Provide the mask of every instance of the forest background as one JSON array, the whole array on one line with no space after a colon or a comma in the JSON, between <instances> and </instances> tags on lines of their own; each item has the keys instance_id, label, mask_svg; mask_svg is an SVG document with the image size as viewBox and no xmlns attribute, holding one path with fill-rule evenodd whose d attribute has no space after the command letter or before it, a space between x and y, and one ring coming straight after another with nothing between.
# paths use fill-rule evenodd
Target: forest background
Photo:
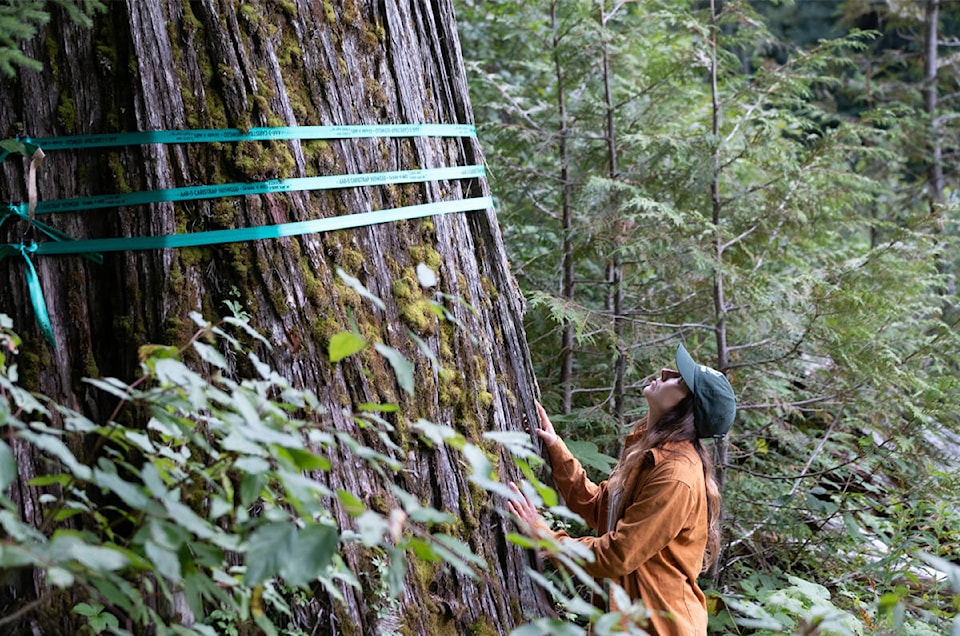
<instances>
[{"instance_id":1,"label":"forest background","mask_svg":"<svg viewBox=\"0 0 960 636\"><path fill-rule=\"evenodd\" d=\"M696 358L728 373L740 399L737 422L727 439L713 442L725 503L723 553L701 582L710 597L711 633L960 634L960 512L957 269L957 181L960 3L940 0L750 2L746 0L461 2L456 7L474 111L514 275L527 302L525 328L544 403L571 447L598 480L610 468L625 427L643 411L639 389L683 341ZM30 479L48 513L39 529L17 517L17 503L2 492L0 563L3 569L4 629L51 607L75 616L83 633L303 633L320 614L350 624L332 608L346 589L361 589L362 613L378 633L401 633L416 604L424 622L450 618L442 603L403 592L412 580L435 592L445 568L466 580L492 561L473 553L482 522L429 507L398 485L388 496L362 501L347 487L329 491L303 474L334 471L321 450L345 449L391 480L403 470L392 454L419 435L421 447L454 446L472 473L458 505L468 510L482 492L499 495L489 442L503 443L544 503L557 503L525 435L486 431L469 438L438 421L390 428L397 404L359 403L356 433L313 428L325 413L312 392L293 388L246 348L264 343L235 299L227 305L234 315L214 325L195 315L197 334L187 342L141 348L142 378L132 381L91 377L90 384L152 418L146 432L123 417L100 423L19 387L14 353L21 341L0 319L0 385L6 441L0 441L0 492L20 479L12 449L28 445L49 460L50 473ZM559 617L519 627L518 634L581 634L589 610L563 587L579 581L532 569L527 573L552 594ZM372 365L369 347L356 330L324 335L332 365L352 356ZM97 464L89 468L62 439L72 439L38 421L57 420L69 433L96 440ZM380 347L402 390L413 395L414 372L396 350ZM393 295L437 287L437 276L426 266L394 284ZM442 293L426 305L446 327L464 328ZM341 275L337 290L352 289L360 303L381 304L357 279ZM96 2L55 3L80 23ZM231 375L246 355L258 378L240 382ZM469 633L499 633L503 627L487 615ZM329 510L348 512L355 528L341 531ZM611 633L615 619L592 616L596 634ZM583 529L551 505L551 521ZM41 593L24 602L23 574ZM513 533L513 545L551 549ZM460 386L438 383L447 400Z\"/></svg>"},{"instance_id":2,"label":"forest background","mask_svg":"<svg viewBox=\"0 0 960 636\"><path fill-rule=\"evenodd\" d=\"M736 426L717 452L724 484L726 545L707 586L740 599L737 609L768 625L771 618L808 634L796 618L811 609L838 628L943 634L956 603L919 558L920 551L959 563L958 417L957 164L960 99L960 2L895 1L489 2L462 0L458 12L474 103L515 276L528 299L527 332L546 406L581 459L599 480L613 463L624 428L644 411L639 389L683 341L699 359L729 374L740 401Z\"/></svg>"}]
</instances>

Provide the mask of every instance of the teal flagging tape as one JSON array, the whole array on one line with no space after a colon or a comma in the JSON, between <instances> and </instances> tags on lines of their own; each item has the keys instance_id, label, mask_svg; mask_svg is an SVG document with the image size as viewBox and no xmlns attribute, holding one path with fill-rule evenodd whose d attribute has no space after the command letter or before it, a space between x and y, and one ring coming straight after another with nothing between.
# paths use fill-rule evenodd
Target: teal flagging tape
<instances>
[{"instance_id":1,"label":"teal flagging tape","mask_svg":"<svg viewBox=\"0 0 960 636\"><path fill-rule=\"evenodd\" d=\"M44 151L95 148L150 144L172 144L284 140L301 139L305 140L392 137L476 137L475 126L468 124L387 124L369 125L274 127L252 128L248 131L232 129L165 130L39 138L25 138L25 142L41 147Z\"/></svg>"},{"instance_id":2,"label":"teal flagging tape","mask_svg":"<svg viewBox=\"0 0 960 636\"><path fill-rule=\"evenodd\" d=\"M75 241L73 237L34 218L31 218L20 209L19 206L9 205L7 212L0 212L0 227L8 217L19 217L30 224L39 231L55 241ZM102 256L98 254L79 251L77 253L98 264L102 264Z\"/></svg>"},{"instance_id":3,"label":"teal flagging tape","mask_svg":"<svg viewBox=\"0 0 960 636\"><path fill-rule=\"evenodd\" d=\"M44 336L56 350L56 344L38 275L30 254L81 254L99 263L102 258L98 252L173 248L275 238L330 231L443 214L492 208L491 197L441 202L306 221L259 227L148 237L78 240L37 220L35 215L157 203L286 192L475 178L486 176L482 164L458 167L283 179L263 182L210 185L45 201L39 202L31 211L30 203L10 204L6 212L0 214L0 225L7 218L19 216L52 240L41 244L0 244L0 260L17 253L25 259L31 302ZM0 162L13 153L31 157L39 150L49 151L151 144L172 144L306 139L336 139L386 137L476 137L475 126L467 124L381 124L377 125L252 128L247 131L236 129L169 130L31 139L21 138L0 140Z\"/></svg>"},{"instance_id":4,"label":"teal flagging tape","mask_svg":"<svg viewBox=\"0 0 960 636\"><path fill-rule=\"evenodd\" d=\"M48 242L35 246L35 254L56 255L189 247L294 236L360 227L383 223L452 213L487 209L492 207L491 196L445 201L297 222L266 226L147 237L91 239L62 242Z\"/></svg>"},{"instance_id":5,"label":"teal flagging tape","mask_svg":"<svg viewBox=\"0 0 960 636\"><path fill-rule=\"evenodd\" d=\"M137 192L62 199L37 202L35 215L157 203L168 201L175 202L223 197L366 186L475 178L485 177L485 169L481 164L464 166L386 172L292 178L259 182L206 185ZM21 211L26 212L28 204L19 203Z\"/></svg>"},{"instance_id":6,"label":"teal flagging tape","mask_svg":"<svg viewBox=\"0 0 960 636\"><path fill-rule=\"evenodd\" d=\"M37 322L40 326L40 331L54 349L57 349L57 341L53 334L53 326L50 320L50 315L47 311L47 302L43 295L43 288L40 284L40 278L37 274L37 270L30 259L30 254L33 250L33 246L20 245L12 247L20 253L27 265L27 287L30 291L30 303L33 307L33 312L37 317Z\"/></svg>"},{"instance_id":7,"label":"teal flagging tape","mask_svg":"<svg viewBox=\"0 0 960 636\"><path fill-rule=\"evenodd\" d=\"M492 197L477 197L466 199L437 202L278 225L148 237L53 241L40 244L0 244L0 260L9 255L20 253L26 262L28 286L32 305L43 335L53 348L57 346L38 275L29 254L48 255L174 248L284 237L346 229L396 221L492 208Z\"/></svg>"}]
</instances>

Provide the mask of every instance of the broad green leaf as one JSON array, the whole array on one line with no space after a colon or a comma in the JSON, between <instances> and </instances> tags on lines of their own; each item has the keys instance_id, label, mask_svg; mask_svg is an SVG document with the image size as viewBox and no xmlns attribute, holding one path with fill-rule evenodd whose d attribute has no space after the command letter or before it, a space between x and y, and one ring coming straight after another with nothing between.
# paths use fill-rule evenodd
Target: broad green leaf
<instances>
[{"instance_id":1,"label":"broad green leaf","mask_svg":"<svg viewBox=\"0 0 960 636\"><path fill-rule=\"evenodd\" d=\"M253 456L247 456L237 459L234 463L234 467L242 473L247 474L257 474L269 472L271 469L270 463L261 457Z\"/></svg>"},{"instance_id":2,"label":"broad green leaf","mask_svg":"<svg viewBox=\"0 0 960 636\"><path fill-rule=\"evenodd\" d=\"M298 532L292 548L292 556L286 563L281 566L280 574L289 585L296 587L305 587L318 578L326 571L330 564L339 542L339 533L334 526L322 524L313 524L305 527Z\"/></svg>"},{"instance_id":3,"label":"broad green leaf","mask_svg":"<svg viewBox=\"0 0 960 636\"><path fill-rule=\"evenodd\" d=\"M328 471L331 467L331 462L327 458L304 449L278 447L275 451L280 458L286 459L298 469L304 471Z\"/></svg>"},{"instance_id":4,"label":"broad green leaf","mask_svg":"<svg viewBox=\"0 0 960 636\"><path fill-rule=\"evenodd\" d=\"M0 544L0 568L7 569L33 565L38 560L24 548L13 544Z\"/></svg>"},{"instance_id":5,"label":"broad green leaf","mask_svg":"<svg viewBox=\"0 0 960 636\"><path fill-rule=\"evenodd\" d=\"M439 371L442 367L441 363L428 343L415 333L408 329L407 332L408 336L416 343L420 353L429 360L434 370Z\"/></svg>"},{"instance_id":6,"label":"broad green leaf","mask_svg":"<svg viewBox=\"0 0 960 636\"><path fill-rule=\"evenodd\" d=\"M141 510L145 508L149 500L142 490L136 485L123 479L113 472L108 472L95 468L93 481L102 488L118 496L129 506L135 510Z\"/></svg>"},{"instance_id":7,"label":"broad green leaf","mask_svg":"<svg viewBox=\"0 0 960 636\"><path fill-rule=\"evenodd\" d=\"M92 579L91 583L103 597L113 605L128 612L132 611L134 602L142 603L142 597L137 589L125 581L116 577L110 580L100 577Z\"/></svg>"},{"instance_id":8,"label":"broad green leaf","mask_svg":"<svg viewBox=\"0 0 960 636\"><path fill-rule=\"evenodd\" d=\"M82 602L74 606L72 612L79 615L89 617L97 615L105 609L103 605L97 604L90 604Z\"/></svg>"},{"instance_id":9,"label":"broad green leaf","mask_svg":"<svg viewBox=\"0 0 960 636\"><path fill-rule=\"evenodd\" d=\"M358 516L367 510L367 508L359 498L351 492L341 489L336 494L338 499L346 512L352 516Z\"/></svg>"},{"instance_id":10,"label":"broad green leaf","mask_svg":"<svg viewBox=\"0 0 960 636\"><path fill-rule=\"evenodd\" d=\"M328 354L330 362L335 363L364 349L366 345L366 341L359 335L349 331L343 331L333 335L330 339L328 346Z\"/></svg>"},{"instance_id":11,"label":"broad green leaf","mask_svg":"<svg viewBox=\"0 0 960 636\"><path fill-rule=\"evenodd\" d=\"M202 377L190 369L182 361L171 359L161 359L156 361L155 375L161 386L175 386L181 388L185 393L190 401L192 407L198 410L203 410L208 408L207 396L204 390L208 383Z\"/></svg>"},{"instance_id":12,"label":"broad green leaf","mask_svg":"<svg viewBox=\"0 0 960 636\"><path fill-rule=\"evenodd\" d=\"M263 343L268 349L272 349L272 346L266 338L249 325L248 321L231 316L223 317L223 322L230 324L244 330L247 334Z\"/></svg>"},{"instance_id":13,"label":"broad green leaf","mask_svg":"<svg viewBox=\"0 0 960 636\"><path fill-rule=\"evenodd\" d=\"M239 585L239 581L235 578L224 575L218 570L214 570L212 578L194 569L185 575L183 587L188 606L193 610L195 615L202 616L204 612L203 598L210 599L214 605L224 608L234 607L235 601L224 588L235 587Z\"/></svg>"},{"instance_id":14,"label":"broad green leaf","mask_svg":"<svg viewBox=\"0 0 960 636\"><path fill-rule=\"evenodd\" d=\"M95 633L99 633L109 631L116 631L119 627L119 621L117 617L112 614L107 612L103 612L89 619L89 623Z\"/></svg>"},{"instance_id":15,"label":"broad green leaf","mask_svg":"<svg viewBox=\"0 0 960 636\"><path fill-rule=\"evenodd\" d=\"M541 618L529 623L524 624L516 628L510 632L509 636L585 636L586 632L583 628L573 623L561 619L551 618Z\"/></svg>"},{"instance_id":16,"label":"broad green leaf","mask_svg":"<svg viewBox=\"0 0 960 636\"><path fill-rule=\"evenodd\" d=\"M362 403L356 408L362 412L397 412L400 410L398 405L390 403Z\"/></svg>"},{"instance_id":17,"label":"broad green leaf","mask_svg":"<svg viewBox=\"0 0 960 636\"><path fill-rule=\"evenodd\" d=\"M50 584L61 589L65 589L70 587L75 584L76 579L72 573L64 568L54 566L48 568L46 571L46 581Z\"/></svg>"},{"instance_id":18,"label":"broad green leaf","mask_svg":"<svg viewBox=\"0 0 960 636\"><path fill-rule=\"evenodd\" d=\"M194 341L193 346L199 355L201 359L214 366L222 370L228 370L228 365L226 360L220 352L212 346L200 341Z\"/></svg>"},{"instance_id":19,"label":"broad green leaf","mask_svg":"<svg viewBox=\"0 0 960 636\"><path fill-rule=\"evenodd\" d=\"M141 478L143 482L150 494L158 499L164 499L168 492L166 486L160 473L156 466L152 463L145 463L140 472Z\"/></svg>"},{"instance_id":20,"label":"broad green leaf","mask_svg":"<svg viewBox=\"0 0 960 636\"><path fill-rule=\"evenodd\" d=\"M403 590L407 563L405 551L395 546L389 546L388 551L390 558L390 563L385 578L388 584L388 593L391 598L397 598Z\"/></svg>"},{"instance_id":21,"label":"broad green leaf","mask_svg":"<svg viewBox=\"0 0 960 636\"><path fill-rule=\"evenodd\" d=\"M422 539L414 537L408 540L406 545L407 549L411 550L418 560L433 563L438 562L442 560L441 556L433 550L431 543Z\"/></svg>"},{"instance_id":22,"label":"broad green leaf","mask_svg":"<svg viewBox=\"0 0 960 636\"><path fill-rule=\"evenodd\" d=\"M149 437L145 434L137 431L129 430L124 430L124 436L147 453L155 453L155 448Z\"/></svg>"},{"instance_id":23,"label":"broad green leaf","mask_svg":"<svg viewBox=\"0 0 960 636\"><path fill-rule=\"evenodd\" d=\"M217 530L208 522L200 517L191 509L178 501L172 501L168 500L163 502L172 518L179 525L203 539L211 539L217 534Z\"/></svg>"},{"instance_id":24,"label":"broad green leaf","mask_svg":"<svg viewBox=\"0 0 960 636\"><path fill-rule=\"evenodd\" d=\"M513 497L513 493L507 485L493 479L493 465L482 449L472 444L466 444L462 450L463 455L470 465L471 471L469 479L478 486L492 493L509 499Z\"/></svg>"},{"instance_id":25,"label":"broad green leaf","mask_svg":"<svg viewBox=\"0 0 960 636\"><path fill-rule=\"evenodd\" d=\"M250 506L256 500L260 497L266 484L266 476L261 472L256 474L244 474L241 479L240 498L241 505L245 508Z\"/></svg>"},{"instance_id":26,"label":"broad green leaf","mask_svg":"<svg viewBox=\"0 0 960 636\"><path fill-rule=\"evenodd\" d=\"M129 562L128 558L120 551L90 543L77 534L70 531L56 531L44 556L58 561L75 560L85 566L97 572L114 571L125 567Z\"/></svg>"},{"instance_id":27,"label":"broad green leaf","mask_svg":"<svg viewBox=\"0 0 960 636\"><path fill-rule=\"evenodd\" d=\"M148 539L144 544L145 553L147 557L161 575L173 582L179 582L181 578L181 571L180 562L177 553Z\"/></svg>"},{"instance_id":28,"label":"broad green leaf","mask_svg":"<svg viewBox=\"0 0 960 636\"><path fill-rule=\"evenodd\" d=\"M160 546L175 552L179 550L184 544L190 541L190 533L184 528L177 524L177 520L166 520L154 518L149 521L149 538L155 543Z\"/></svg>"},{"instance_id":29,"label":"broad green leaf","mask_svg":"<svg viewBox=\"0 0 960 636\"><path fill-rule=\"evenodd\" d=\"M21 154L29 157L30 153L25 142L12 138L8 138L0 140L0 148L8 152Z\"/></svg>"},{"instance_id":30,"label":"broad green leaf","mask_svg":"<svg viewBox=\"0 0 960 636\"><path fill-rule=\"evenodd\" d=\"M410 395L414 395L414 366L400 352L393 348L377 342L375 349L388 360L394 371L398 383L403 390Z\"/></svg>"},{"instance_id":31,"label":"broad green leaf","mask_svg":"<svg viewBox=\"0 0 960 636\"><path fill-rule=\"evenodd\" d=\"M81 464L63 442L58 438L48 434L36 434L30 431L22 431L18 434L23 438L32 443L37 448L50 454L57 458L77 477L83 480L89 480L92 476L92 471L88 466Z\"/></svg>"},{"instance_id":32,"label":"broad green leaf","mask_svg":"<svg viewBox=\"0 0 960 636\"><path fill-rule=\"evenodd\" d=\"M210 510L208 514L210 520L215 521L223 516L232 512L233 506L231 502L224 498L219 496L212 496L210 499Z\"/></svg>"},{"instance_id":33,"label":"broad green leaf","mask_svg":"<svg viewBox=\"0 0 960 636\"><path fill-rule=\"evenodd\" d=\"M618 612L611 612L600 617L593 626L593 631L597 636L601 636L622 631L617 629L621 623L622 615Z\"/></svg>"},{"instance_id":34,"label":"broad green leaf","mask_svg":"<svg viewBox=\"0 0 960 636\"><path fill-rule=\"evenodd\" d=\"M239 430L232 430L220 443L222 449L228 451L246 455L264 456L268 454L267 450L246 437Z\"/></svg>"},{"instance_id":35,"label":"broad green leaf","mask_svg":"<svg viewBox=\"0 0 960 636\"><path fill-rule=\"evenodd\" d=\"M535 539L526 535L520 534L516 532L510 532L505 536L509 542L525 549L535 549L539 547L539 542Z\"/></svg>"},{"instance_id":36,"label":"broad green leaf","mask_svg":"<svg viewBox=\"0 0 960 636\"><path fill-rule=\"evenodd\" d=\"M319 481L308 476L299 471L288 471L280 469L276 473L276 477L286 490L290 499L300 502L300 506L310 502L320 508L326 510L326 503L321 504L318 498L325 498L334 496L327 486Z\"/></svg>"},{"instance_id":37,"label":"broad green leaf","mask_svg":"<svg viewBox=\"0 0 960 636\"><path fill-rule=\"evenodd\" d=\"M455 439L459 437L459 433L450 426L443 424L437 424L421 418L411 425L413 429L419 432L432 442L435 446L442 446L446 441Z\"/></svg>"},{"instance_id":38,"label":"broad green leaf","mask_svg":"<svg viewBox=\"0 0 960 636\"><path fill-rule=\"evenodd\" d=\"M598 447L595 443L584 440L565 440L566 445L572 454L579 460L582 465L593 468L605 475L608 474L617 463L617 459L600 452Z\"/></svg>"},{"instance_id":39,"label":"broad green leaf","mask_svg":"<svg viewBox=\"0 0 960 636\"><path fill-rule=\"evenodd\" d=\"M32 478L27 482L29 486L42 487L52 485L64 485L70 482L72 478L71 476L63 473L60 474L44 475Z\"/></svg>"},{"instance_id":40,"label":"broad green leaf","mask_svg":"<svg viewBox=\"0 0 960 636\"><path fill-rule=\"evenodd\" d=\"M429 507L423 507L417 498L402 488L395 485L390 489L400 502L411 521L422 523L450 523L454 521L454 516L448 513Z\"/></svg>"},{"instance_id":41,"label":"broad green leaf","mask_svg":"<svg viewBox=\"0 0 960 636\"><path fill-rule=\"evenodd\" d=\"M861 531L859 526L852 514L848 512L844 512L843 515L844 526L847 534L853 541L859 544L864 541L864 536Z\"/></svg>"},{"instance_id":42,"label":"broad green leaf","mask_svg":"<svg viewBox=\"0 0 960 636\"><path fill-rule=\"evenodd\" d=\"M385 516L371 510L366 510L357 517L356 521L361 542L365 546L370 547L379 545L384 535L389 529L389 521Z\"/></svg>"},{"instance_id":43,"label":"broad green leaf","mask_svg":"<svg viewBox=\"0 0 960 636\"><path fill-rule=\"evenodd\" d=\"M275 577L292 557L297 534L295 526L289 522L274 522L258 527L249 537L245 560L246 568L244 576L244 584L250 586L260 585L269 579Z\"/></svg>"},{"instance_id":44,"label":"broad green leaf","mask_svg":"<svg viewBox=\"0 0 960 636\"><path fill-rule=\"evenodd\" d=\"M483 569L487 567L484 559L475 553L462 541L446 534L437 533L432 535L434 539L449 549L460 558L477 566Z\"/></svg>"},{"instance_id":45,"label":"broad green leaf","mask_svg":"<svg viewBox=\"0 0 960 636\"><path fill-rule=\"evenodd\" d=\"M470 578L477 578L477 573L470 566L459 550L453 549L444 541L439 541L440 537L446 537L446 535L434 535L434 538L439 540L431 545L431 549L442 558L443 561L452 566L462 574Z\"/></svg>"},{"instance_id":46,"label":"broad green leaf","mask_svg":"<svg viewBox=\"0 0 960 636\"><path fill-rule=\"evenodd\" d=\"M5 441L0 440L0 494L5 493L8 488L16 481L18 473L16 461L12 451Z\"/></svg>"},{"instance_id":47,"label":"broad green leaf","mask_svg":"<svg viewBox=\"0 0 960 636\"><path fill-rule=\"evenodd\" d=\"M507 448L512 455L525 459L529 457L539 457L539 453L535 448L529 434L524 432L514 431L486 431L482 434L485 439L489 439Z\"/></svg>"},{"instance_id":48,"label":"broad green leaf","mask_svg":"<svg viewBox=\"0 0 960 636\"><path fill-rule=\"evenodd\" d=\"M74 412L65 410L61 410L63 417L63 425L64 430L83 434L93 432L98 430L97 426L87 418Z\"/></svg>"}]
</instances>

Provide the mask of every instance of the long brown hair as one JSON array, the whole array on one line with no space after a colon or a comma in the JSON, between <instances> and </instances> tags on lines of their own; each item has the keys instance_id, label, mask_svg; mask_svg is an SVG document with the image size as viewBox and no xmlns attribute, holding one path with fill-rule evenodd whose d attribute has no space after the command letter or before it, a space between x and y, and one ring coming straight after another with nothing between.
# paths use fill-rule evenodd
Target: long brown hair
<instances>
[{"instance_id":1,"label":"long brown hair","mask_svg":"<svg viewBox=\"0 0 960 636\"><path fill-rule=\"evenodd\" d=\"M671 411L665 414L655 422L653 427L648 427L648 417L644 416L634 424L633 430L644 430L641 439L623 454L608 480L608 491L614 492L634 484L637 472L648 450L661 447L668 442L687 441L691 442L699 457L702 465L706 490L707 506L707 541L703 570L709 568L719 554L721 498L710 455L698 438L694 422L692 393L688 393ZM621 501L620 506L626 505L626 501Z\"/></svg>"}]
</instances>

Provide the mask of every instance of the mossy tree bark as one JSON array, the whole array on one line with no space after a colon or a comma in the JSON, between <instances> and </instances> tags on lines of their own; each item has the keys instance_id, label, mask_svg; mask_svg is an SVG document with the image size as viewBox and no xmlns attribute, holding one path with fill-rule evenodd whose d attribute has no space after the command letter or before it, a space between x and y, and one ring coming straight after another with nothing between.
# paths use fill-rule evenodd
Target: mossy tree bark
<instances>
[{"instance_id":1,"label":"mossy tree bark","mask_svg":"<svg viewBox=\"0 0 960 636\"><path fill-rule=\"evenodd\" d=\"M509 273L496 218L489 210L317 235L187 249L112 253L99 266L76 256L35 258L59 347L49 348L36 329L21 260L0 262L4 307L25 339L19 361L24 384L102 421L116 405L81 380L94 375L132 379L138 371L137 349L145 343L182 344L192 330L189 312L199 311L210 320L228 312L224 301L237 301L274 346L261 355L294 383L317 390L341 428L362 435L343 408L369 401L399 403L398 429L419 418L451 424L478 444L482 430L517 428L537 392L522 330L520 301ZM38 137L140 130L375 123L472 122L452 4L447 0L388 0L384 2L126 0L112 3L87 31L56 14L45 33L26 47L45 67L4 82L0 96L0 132ZM476 140L423 138L159 146L49 153L39 172L40 200L206 184L482 163ZM507 631L539 601L523 572L524 554L505 541L506 522L471 492L462 465L444 449L428 449L411 441L401 485L435 507L459 515L465 540L489 563L489 576L476 582L451 571L408 573L401 604L392 620L411 633L465 633L485 625L492 634ZM478 180L215 199L58 215L48 221L74 237L142 236L273 224L485 194L487 183ZM376 369L372 358L326 364L326 338L349 327L352 316L368 341L383 342L417 359L417 392L412 398L399 390L388 367ZM341 633L376 631L377 622L361 590L345 589L345 607L318 598L305 622ZM452 328L426 313L414 269L423 261L439 274L441 291L472 306L449 305L465 328ZM328 475L332 487L345 488L368 498L389 497L383 479L348 457ZM39 520L37 493L25 484L44 464L19 447L20 482L14 490L26 518ZM0 168L3 197L24 200L26 164L9 157ZM386 302L386 311L373 308L338 280L337 267L354 276ZM426 340L446 370L438 375L415 351L404 325ZM16 242L31 234L24 223L8 223L0 231L0 242ZM346 554L355 572L370 570L362 554ZM512 478L510 460L501 456L501 479ZM350 517L337 510L339 521L347 527Z\"/></svg>"}]
</instances>

